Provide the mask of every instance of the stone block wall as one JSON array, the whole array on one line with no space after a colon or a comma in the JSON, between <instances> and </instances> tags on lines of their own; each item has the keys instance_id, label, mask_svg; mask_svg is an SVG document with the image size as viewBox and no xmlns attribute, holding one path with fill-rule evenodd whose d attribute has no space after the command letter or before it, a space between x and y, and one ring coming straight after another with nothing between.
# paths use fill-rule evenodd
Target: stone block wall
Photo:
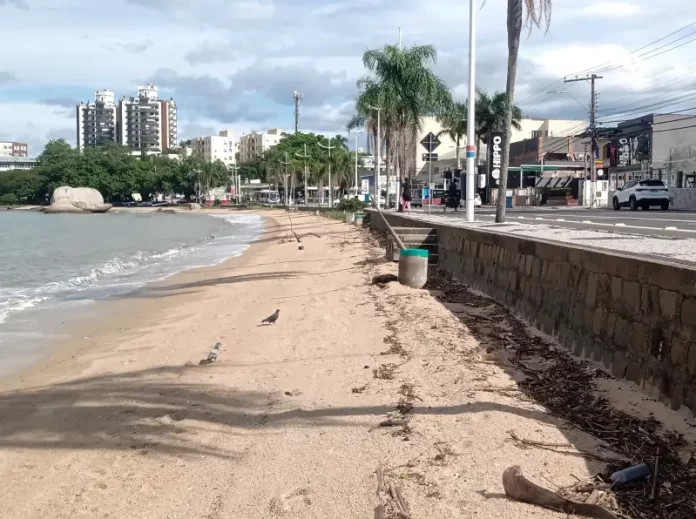
<instances>
[{"instance_id":1,"label":"stone block wall","mask_svg":"<svg viewBox=\"0 0 696 519\"><path fill-rule=\"evenodd\" d=\"M615 376L633 381L649 395L677 409L684 404L696 413L696 268L559 243L536 240L493 232L422 222L391 213L387 218L392 226L435 227L438 233L439 265L473 288L477 289L510 308L579 356L599 362ZM372 217L371 227L383 230L384 225L379 217Z\"/></svg>"}]
</instances>

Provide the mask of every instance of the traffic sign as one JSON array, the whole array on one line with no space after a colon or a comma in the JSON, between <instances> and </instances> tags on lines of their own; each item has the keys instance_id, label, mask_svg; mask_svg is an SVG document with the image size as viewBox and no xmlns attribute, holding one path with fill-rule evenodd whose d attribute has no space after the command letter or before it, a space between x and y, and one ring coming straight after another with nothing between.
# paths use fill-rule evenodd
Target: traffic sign
<instances>
[{"instance_id":1,"label":"traffic sign","mask_svg":"<svg viewBox=\"0 0 696 519\"><path fill-rule=\"evenodd\" d=\"M430 131L420 142L427 151L432 153L441 143L437 136L436 136Z\"/></svg>"},{"instance_id":2,"label":"traffic sign","mask_svg":"<svg viewBox=\"0 0 696 519\"><path fill-rule=\"evenodd\" d=\"M423 153L422 156L422 160L426 162L431 162L438 161L438 154L436 153Z\"/></svg>"}]
</instances>

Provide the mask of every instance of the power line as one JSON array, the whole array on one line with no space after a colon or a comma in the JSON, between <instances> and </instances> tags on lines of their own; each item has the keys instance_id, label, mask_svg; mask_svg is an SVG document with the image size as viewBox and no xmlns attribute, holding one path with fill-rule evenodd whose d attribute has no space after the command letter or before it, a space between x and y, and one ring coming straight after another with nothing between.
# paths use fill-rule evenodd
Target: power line
<instances>
[{"instance_id":1,"label":"power line","mask_svg":"<svg viewBox=\"0 0 696 519\"><path fill-rule=\"evenodd\" d=\"M692 26L696 25L696 21L694 21L669 34L651 42L641 47L630 52L629 55L634 54L666 39ZM553 82L546 86L539 92L526 97L516 104L520 105L524 104L531 99L535 98L540 95L543 96L550 89L555 86L563 83L564 79L560 79ZM610 60L585 70L571 74L565 77L575 76L592 72L603 72L603 70L596 70L608 65L610 65L615 60ZM666 45L668 45L680 40L676 40ZM663 46L648 52L648 53L663 47ZM690 33L687 37L694 33Z\"/></svg>"},{"instance_id":2,"label":"power line","mask_svg":"<svg viewBox=\"0 0 696 519\"><path fill-rule=\"evenodd\" d=\"M649 54L655 51L682 40L685 38L696 34L696 31L695 31L686 35L681 38L645 53L638 56L638 58L644 57L644 60L648 60L684 46L695 41L696 41L696 37L693 38L679 45L675 46L653 55L647 56ZM625 64L621 64L612 67L597 71L598 72L606 72L614 70L621 68L625 66Z\"/></svg>"},{"instance_id":3,"label":"power line","mask_svg":"<svg viewBox=\"0 0 696 519\"><path fill-rule=\"evenodd\" d=\"M636 107L631 109L621 110L616 112L604 114L599 118L605 118L618 115L630 114L634 112L653 111L668 107L669 106L681 104L696 98L696 92L691 92L687 94L681 94L672 99L664 99L661 101ZM613 121L603 121L604 125Z\"/></svg>"}]
</instances>

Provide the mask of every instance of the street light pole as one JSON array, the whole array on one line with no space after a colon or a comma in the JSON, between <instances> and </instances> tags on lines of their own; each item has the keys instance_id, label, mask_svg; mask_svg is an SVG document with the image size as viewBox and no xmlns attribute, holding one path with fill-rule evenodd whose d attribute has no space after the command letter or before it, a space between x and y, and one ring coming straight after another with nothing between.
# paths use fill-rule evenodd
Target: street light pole
<instances>
[{"instance_id":1,"label":"street light pole","mask_svg":"<svg viewBox=\"0 0 696 519\"><path fill-rule=\"evenodd\" d=\"M329 207L333 207L332 200L333 202L332 194L331 171L331 150L337 146L331 146L332 137L328 137L328 146L325 146L320 143L318 143L320 147L328 150L328 155L329 159L328 163L328 167L329 197ZM322 193L322 200L323 198L323 191Z\"/></svg>"},{"instance_id":2,"label":"street light pole","mask_svg":"<svg viewBox=\"0 0 696 519\"><path fill-rule=\"evenodd\" d=\"M468 100L467 127L467 141L466 158L467 162L466 183L466 222L474 222L474 199L476 158L475 153L476 148L475 143L469 139L476 140L475 126L475 102L476 98L475 77L475 44L476 12L474 0L469 0L469 77Z\"/></svg>"},{"instance_id":3,"label":"street light pole","mask_svg":"<svg viewBox=\"0 0 696 519\"><path fill-rule=\"evenodd\" d=\"M285 152L285 161L278 161L285 166L285 173L284 177L286 206L289 206L290 196L289 198L288 181L288 177L287 168L290 163L287 152Z\"/></svg>"},{"instance_id":4,"label":"street light pole","mask_svg":"<svg viewBox=\"0 0 696 519\"><path fill-rule=\"evenodd\" d=\"M364 131L355 129L357 130L352 130L353 133L355 133L355 180L354 178L355 184L355 195L358 196L358 135Z\"/></svg>"},{"instance_id":5,"label":"street light pole","mask_svg":"<svg viewBox=\"0 0 696 519\"><path fill-rule=\"evenodd\" d=\"M376 203L378 207L381 207L380 203L381 199L380 179L381 143L381 130L380 125L381 107L369 107L377 112L377 134L376 139L375 162L376 160L375 169L375 193Z\"/></svg>"},{"instance_id":6,"label":"street light pole","mask_svg":"<svg viewBox=\"0 0 696 519\"><path fill-rule=\"evenodd\" d=\"M307 207L309 206L308 195L307 176L308 178L307 167L307 157L308 159L307 151L307 147L304 143L304 155L300 155L300 154L296 152L297 157L304 159L304 194L305 204Z\"/></svg>"}]
</instances>

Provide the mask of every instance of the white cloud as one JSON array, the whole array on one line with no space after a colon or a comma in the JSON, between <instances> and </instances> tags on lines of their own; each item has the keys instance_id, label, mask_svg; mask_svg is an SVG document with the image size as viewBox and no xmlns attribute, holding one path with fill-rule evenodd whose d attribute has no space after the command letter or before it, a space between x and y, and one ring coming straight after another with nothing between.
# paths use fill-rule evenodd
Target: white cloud
<instances>
[{"instance_id":1,"label":"white cloud","mask_svg":"<svg viewBox=\"0 0 696 519\"><path fill-rule=\"evenodd\" d=\"M618 1L607 1L605 2L597 2L580 8L579 13L584 16L596 17L599 21L605 17L619 18L636 16L644 11L643 7L635 3Z\"/></svg>"},{"instance_id":2,"label":"white cloud","mask_svg":"<svg viewBox=\"0 0 696 519\"><path fill-rule=\"evenodd\" d=\"M365 73L361 58L364 50L398 42L398 27L403 29L403 45L433 43L441 55L436 69L460 101L466 98L468 87L468 5L461 0L350 0L112 0L107 15L103 3L85 0L0 0L0 17L3 21L2 41L22 42L3 55L0 73L0 138L21 138L38 144L53 135L69 134L74 125L69 116L73 100L90 98L96 88L108 88L120 95L134 95L137 84L151 79L157 81L164 96L174 96L178 104L181 136L228 127L237 131L292 126L292 90L304 92L300 125L327 132L342 132L354 104L356 80ZM658 8L645 0L614 0L578 5L575 0L555 0L550 31L536 30L522 36L516 98L530 114L573 118L580 109L571 98L545 94L563 76L605 63L625 65L621 69L605 71L598 87L601 108L610 113L612 106L640 101L646 97L689 90L693 43L655 57L632 51L683 26L692 13L691 0L662 0ZM487 90L504 90L507 56L504 0L488 0L477 14L477 85ZM581 101L590 97L584 84L567 85ZM694 27L645 50L667 44L666 50L688 40L669 45Z\"/></svg>"}]
</instances>

